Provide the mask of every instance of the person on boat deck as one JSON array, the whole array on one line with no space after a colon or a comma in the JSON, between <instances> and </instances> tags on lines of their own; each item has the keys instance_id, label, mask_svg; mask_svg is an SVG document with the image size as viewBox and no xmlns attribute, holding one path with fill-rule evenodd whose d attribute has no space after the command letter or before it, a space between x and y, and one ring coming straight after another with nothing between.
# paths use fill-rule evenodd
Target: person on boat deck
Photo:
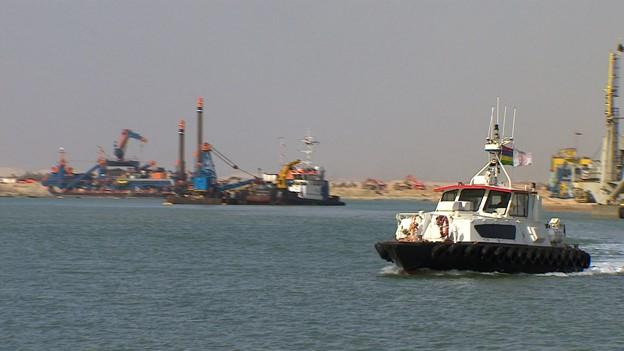
<instances>
[{"instance_id":1,"label":"person on boat deck","mask_svg":"<svg viewBox=\"0 0 624 351\"><path fill-rule=\"evenodd\" d=\"M510 196L504 196L496 195L494 196L490 195L490 197L487 202L485 207L484 212L490 213L494 213L498 212L503 211L506 209L508 203L509 197Z\"/></svg>"}]
</instances>

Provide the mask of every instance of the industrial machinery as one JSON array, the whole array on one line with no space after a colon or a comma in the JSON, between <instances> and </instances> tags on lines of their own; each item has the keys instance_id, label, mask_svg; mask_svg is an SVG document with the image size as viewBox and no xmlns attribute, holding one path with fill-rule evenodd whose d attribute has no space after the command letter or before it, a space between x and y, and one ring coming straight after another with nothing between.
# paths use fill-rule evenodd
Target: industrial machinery
<instances>
[{"instance_id":1,"label":"industrial machinery","mask_svg":"<svg viewBox=\"0 0 624 351\"><path fill-rule=\"evenodd\" d=\"M289 175L292 180L292 175L291 171L293 170L293 167L301 162L302 161L298 159L293 161L289 162L283 166L277 176L277 180L276 182L277 188L281 189L285 189L288 187L287 180L289 177Z\"/></svg>"},{"instance_id":2,"label":"industrial machinery","mask_svg":"<svg viewBox=\"0 0 624 351\"><path fill-rule=\"evenodd\" d=\"M57 165L53 167L50 172L43 177L42 181L42 185L47 186L52 191L63 191L69 184L73 184L83 179L87 176L85 173L79 174L75 174L72 167L68 166L66 156L65 149L61 146L59 149L59 160Z\"/></svg>"},{"instance_id":3,"label":"industrial machinery","mask_svg":"<svg viewBox=\"0 0 624 351\"><path fill-rule=\"evenodd\" d=\"M123 129L120 136L119 141L114 143L114 154L117 158L116 162L122 162L126 161L125 158L125 154L129 139L135 139L141 141L142 143L146 143L147 139L135 132L129 129Z\"/></svg>"},{"instance_id":4,"label":"industrial machinery","mask_svg":"<svg viewBox=\"0 0 624 351\"><path fill-rule=\"evenodd\" d=\"M173 186L173 181L169 178L167 170L156 166L156 162L151 161L140 167L140 162L136 160L126 160L125 153L129 139L137 139L144 143L148 140L139 134L128 129L123 129L119 141L114 144L114 152L116 159L107 159L102 149L100 147L97 163L85 172L75 174L71 168L67 166L65 150L61 147L59 163L42 181L42 185L47 186L52 193L104 196L108 195L115 196L160 196L171 191Z\"/></svg>"},{"instance_id":5,"label":"industrial machinery","mask_svg":"<svg viewBox=\"0 0 624 351\"><path fill-rule=\"evenodd\" d=\"M186 179L186 174L184 156L184 147L185 125L184 121L180 121L178 130L179 138L179 151L178 168L176 180L176 194L167 197L167 202L174 204L216 204L221 203L226 191L242 187L251 184L257 180L254 175L239 168L235 163L226 156L220 152L212 145L203 141L203 100L200 96L197 101L197 119L198 127L196 160L190 183ZM253 179L242 180L238 182L228 183L219 183L215 166L212 155L213 153L227 165L234 169L239 170L251 176Z\"/></svg>"},{"instance_id":6,"label":"industrial machinery","mask_svg":"<svg viewBox=\"0 0 624 351\"><path fill-rule=\"evenodd\" d=\"M407 175L402 181L394 183L393 188L395 190L401 191L406 190L425 190L426 187L425 187L424 183L419 180L413 176L411 175Z\"/></svg>"},{"instance_id":7,"label":"industrial machinery","mask_svg":"<svg viewBox=\"0 0 624 351\"><path fill-rule=\"evenodd\" d=\"M592 199L598 204L607 206L596 206L595 209L600 212L608 211L613 212L619 212L621 217L622 213L620 206L621 195L624 190L624 181L622 177L623 158L624 152L621 148L619 126L619 110L615 105L615 99L618 95L618 69L624 47L620 44L615 52L609 53L608 79L605 89L605 119L606 131L603 141L600 162L593 162L601 168L594 167L593 170L597 177L586 179L578 179L575 183L575 192L579 198L587 198Z\"/></svg>"},{"instance_id":8,"label":"industrial machinery","mask_svg":"<svg viewBox=\"0 0 624 351\"><path fill-rule=\"evenodd\" d=\"M577 148L567 148L559 150L559 152L551 157L550 178L547 187L550 193L550 197L563 199L576 198L580 201L580 198L577 190L575 194L575 182L580 181L597 181L597 177L596 172L592 171L594 166L591 158L587 157L581 157L577 156ZM589 201L587 197L583 202Z\"/></svg>"},{"instance_id":9,"label":"industrial machinery","mask_svg":"<svg viewBox=\"0 0 624 351\"><path fill-rule=\"evenodd\" d=\"M367 178L362 184L362 188L379 192L386 190L387 184L381 180L372 178Z\"/></svg>"}]
</instances>

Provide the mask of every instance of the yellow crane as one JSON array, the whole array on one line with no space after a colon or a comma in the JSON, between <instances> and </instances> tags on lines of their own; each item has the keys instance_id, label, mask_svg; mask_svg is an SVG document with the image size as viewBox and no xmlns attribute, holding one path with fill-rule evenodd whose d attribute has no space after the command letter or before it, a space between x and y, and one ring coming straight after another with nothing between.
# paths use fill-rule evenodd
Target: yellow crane
<instances>
[{"instance_id":1,"label":"yellow crane","mask_svg":"<svg viewBox=\"0 0 624 351\"><path fill-rule=\"evenodd\" d=\"M301 160L297 159L286 164L281 168L277 178L277 188L281 189L285 189L288 187L287 184L287 177L289 172L292 168L292 167L301 162Z\"/></svg>"}]
</instances>

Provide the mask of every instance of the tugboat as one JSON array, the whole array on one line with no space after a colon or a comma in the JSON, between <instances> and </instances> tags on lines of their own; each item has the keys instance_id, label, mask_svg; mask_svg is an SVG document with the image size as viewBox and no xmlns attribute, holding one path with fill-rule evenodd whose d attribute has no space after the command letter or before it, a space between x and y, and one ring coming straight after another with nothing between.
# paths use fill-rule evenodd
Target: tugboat
<instances>
[{"instance_id":1,"label":"tugboat","mask_svg":"<svg viewBox=\"0 0 624 351\"><path fill-rule=\"evenodd\" d=\"M320 143L308 134L301 140L306 148L300 151L306 155L303 161L299 159L284 164L278 174L263 174L262 182L251 186L247 189L233 194L230 198L225 199L227 204L243 204L248 205L255 204L278 205L299 205L322 206L344 206L345 204L338 196L330 194L330 183L325 177L325 169L312 163L313 146Z\"/></svg>"},{"instance_id":2,"label":"tugboat","mask_svg":"<svg viewBox=\"0 0 624 351\"><path fill-rule=\"evenodd\" d=\"M514 187L504 165L521 165L530 164L530 156L513 148L513 126L511 137L500 136L497 107L497 117L494 123L494 107L491 115L489 131L484 150L489 153L489 161L472 178L469 184L460 183L435 189L443 194L433 212L403 213L396 214L397 224L395 239L376 243L375 247L381 258L394 263L408 274L415 273L422 269L443 270L466 270L487 272L519 273L578 272L590 267L591 256L577 247L565 243L566 229L558 218L553 218L547 223L543 223L541 200L534 185L519 189Z\"/></svg>"}]
</instances>

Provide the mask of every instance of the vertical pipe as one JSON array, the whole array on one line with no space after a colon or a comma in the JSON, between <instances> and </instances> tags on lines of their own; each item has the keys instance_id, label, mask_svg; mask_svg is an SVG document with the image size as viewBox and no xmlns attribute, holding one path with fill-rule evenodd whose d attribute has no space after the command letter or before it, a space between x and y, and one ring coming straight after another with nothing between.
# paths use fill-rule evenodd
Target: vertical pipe
<instances>
[{"instance_id":1,"label":"vertical pipe","mask_svg":"<svg viewBox=\"0 0 624 351\"><path fill-rule=\"evenodd\" d=\"M178 126L179 142L179 153L178 158L179 162L178 167L178 180L182 181L186 181L185 160L184 140L185 138L185 121L181 119Z\"/></svg>"},{"instance_id":2,"label":"vertical pipe","mask_svg":"<svg viewBox=\"0 0 624 351\"><path fill-rule=\"evenodd\" d=\"M197 151L195 169L195 174L199 174L200 169L201 165L202 154L203 134L202 136L203 126L203 98L199 97L197 100L197 119L198 127L197 125L198 130L197 135Z\"/></svg>"}]
</instances>

